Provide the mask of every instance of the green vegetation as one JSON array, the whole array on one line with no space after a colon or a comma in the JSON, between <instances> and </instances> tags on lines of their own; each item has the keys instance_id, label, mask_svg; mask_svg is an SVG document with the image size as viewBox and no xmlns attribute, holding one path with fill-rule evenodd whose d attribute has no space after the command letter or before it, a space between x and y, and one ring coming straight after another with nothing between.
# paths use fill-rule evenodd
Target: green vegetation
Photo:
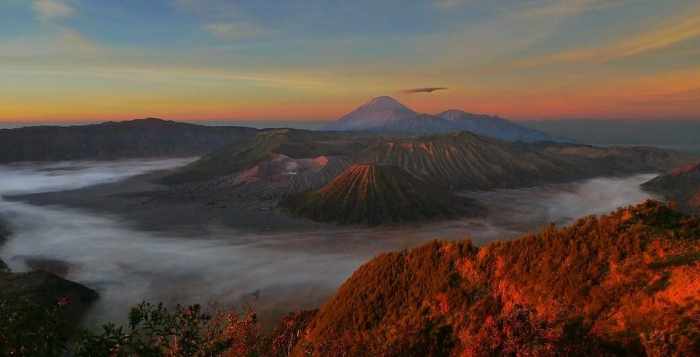
<instances>
[{"instance_id":1,"label":"green vegetation","mask_svg":"<svg viewBox=\"0 0 700 357\"><path fill-rule=\"evenodd\" d=\"M301 312L286 316L275 330L265 334L254 313L221 312L211 315L204 313L201 307L196 305L186 307L178 306L172 311L162 306L144 302L130 310L128 326L105 325L98 331L73 331L61 317L61 311L66 304L61 302L48 307L23 301L11 304L6 301L0 301L0 356L27 356L48 357L69 355L79 357L108 356L118 357L137 356L149 357L172 356L273 356L287 356L314 312Z\"/></svg>"},{"instance_id":2,"label":"green vegetation","mask_svg":"<svg viewBox=\"0 0 700 357\"><path fill-rule=\"evenodd\" d=\"M18 300L0 300L0 356L61 356L66 350L71 329L62 314L62 304L57 303L47 306L24 299Z\"/></svg>"}]
</instances>

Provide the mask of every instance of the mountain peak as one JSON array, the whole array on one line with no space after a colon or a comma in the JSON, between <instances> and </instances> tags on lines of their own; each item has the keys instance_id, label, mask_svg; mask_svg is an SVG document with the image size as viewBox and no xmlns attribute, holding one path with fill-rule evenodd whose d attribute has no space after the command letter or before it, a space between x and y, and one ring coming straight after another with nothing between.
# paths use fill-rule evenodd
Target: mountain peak
<instances>
[{"instance_id":1,"label":"mountain peak","mask_svg":"<svg viewBox=\"0 0 700 357\"><path fill-rule=\"evenodd\" d=\"M376 109L385 110L392 110L396 109L401 110L410 110L410 109L395 99L389 96L380 96L373 99L366 103L363 107L371 107Z\"/></svg>"},{"instance_id":2,"label":"mountain peak","mask_svg":"<svg viewBox=\"0 0 700 357\"><path fill-rule=\"evenodd\" d=\"M398 121L403 119L415 117L416 113L393 98L388 96L382 96L373 99L343 117L328 127L332 130L365 130L384 126L390 123Z\"/></svg>"}]
</instances>

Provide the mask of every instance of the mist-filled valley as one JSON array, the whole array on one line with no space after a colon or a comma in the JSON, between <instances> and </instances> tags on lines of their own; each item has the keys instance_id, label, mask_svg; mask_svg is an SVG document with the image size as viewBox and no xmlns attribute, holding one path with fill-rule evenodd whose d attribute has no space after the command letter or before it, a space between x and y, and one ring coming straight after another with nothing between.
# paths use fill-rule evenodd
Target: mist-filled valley
<instances>
[{"instance_id":1,"label":"mist-filled valley","mask_svg":"<svg viewBox=\"0 0 700 357\"><path fill-rule=\"evenodd\" d=\"M649 174L610 178L599 178L530 188L460 193L482 203L487 210L486 216L431 223L371 228L344 226L300 232L253 233L213 224L200 234L185 230L143 230L119 215L57 205L35 205L24 202L19 195L81 188L93 185L118 182L128 177L184 165L194 159L172 159L168 160L133 160L110 162L66 162L46 164L35 163L0 166L0 212L14 233L0 249L0 257L15 271L38 269L49 271L97 290L101 297L88 313L86 324L123 320L129 307L143 300L160 301L170 304L216 304L220 306L253 306L264 318L273 319L289 311L318 307L362 264L380 253L415 247L433 239L454 240L470 239L478 246L495 240L507 240L525 232L534 232L550 222L565 225L585 215L603 213L649 198L638 186L656 175Z\"/></svg>"}]
</instances>

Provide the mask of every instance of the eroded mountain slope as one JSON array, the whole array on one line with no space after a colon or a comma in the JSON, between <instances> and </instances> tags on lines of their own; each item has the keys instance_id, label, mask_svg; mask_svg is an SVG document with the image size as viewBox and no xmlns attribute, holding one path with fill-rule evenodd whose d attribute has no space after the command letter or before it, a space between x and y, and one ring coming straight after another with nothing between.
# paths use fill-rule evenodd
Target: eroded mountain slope
<instances>
[{"instance_id":1,"label":"eroded mountain slope","mask_svg":"<svg viewBox=\"0 0 700 357\"><path fill-rule=\"evenodd\" d=\"M478 211L474 203L467 199L451 195L448 191L433 186L396 166L368 164L352 165L327 185L316 191L290 196L281 203L295 214L323 222L356 223L375 225L388 223L413 222L430 219L455 217L469 213L473 214Z\"/></svg>"}]
</instances>

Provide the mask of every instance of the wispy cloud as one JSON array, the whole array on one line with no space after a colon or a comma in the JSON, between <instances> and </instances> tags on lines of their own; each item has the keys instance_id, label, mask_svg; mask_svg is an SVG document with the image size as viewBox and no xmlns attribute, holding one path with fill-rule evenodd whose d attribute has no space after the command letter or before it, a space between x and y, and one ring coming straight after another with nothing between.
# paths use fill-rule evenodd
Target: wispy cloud
<instances>
[{"instance_id":1,"label":"wispy cloud","mask_svg":"<svg viewBox=\"0 0 700 357\"><path fill-rule=\"evenodd\" d=\"M443 87L424 87L422 88L416 88L401 90L400 93L405 94L428 93L432 93L436 91L446 90L449 88Z\"/></svg>"},{"instance_id":2,"label":"wispy cloud","mask_svg":"<svg viewBox=\"0 0 700 357\"><path fill-rule=\"evenodd\" d=\"M219 22L205 25L204 29L211 34L223 40L241 40L260 36L266 32L263 28L255 24L244 22Z\"/></svg>"},{"instance_id":3,"label":"wispy cloud","mask_svg":"<svg viewBox=\"0 0 700 357\"><path fill-rule=\"evenodd\" d=\"M76 28L67 25L63 20L75 17L79 15L77 0L30 0L34 18L42 24L35 33L5 39L0 43L4 49L9 50L1 57L8 59L30 58L35 61L38 57L54 58L61 56L68 56L75 58L87 55L91 56L104 49L88 38Z\"/></svg>"},{"instance_id":4,"label":"wispy cloud","mask_svg":"<svg viewBox=\"0 0 700 357\"><path fill-rule=\"evenodd\" d=\"M212 19L229 19L237 16L241 13L237 1L221 0L173 0L173 4L176 9L193 14L203 18Z\"/></svg>"},{"instance_id":5,"label":"wispy cloud","mask_svg":"<svg viewBox=\"0 0 700 357\"><path fill-rule=\"evenodd\" d=\"M667 48L685 41L700 37L700 14L696 13L691 16L667 22L643 33L634 34L609 44L597 47L569 50L524 60L515 63L519 67L533 67L561 63L592 62L606 62L643 54Z\"/></svg>"},{"instance_id":6,"label":"wispy cloud","mask_svg":"<svg viewBox=\"0 0 700 357\"><path fill-rule=\"evenodd\" d=\"M574 16L589 12L603 10L613 7L624 5L625 0L546 0L544 1L538 1L526 2L515 9L514 16L527 17L563 17Z\"/></svg>"},{"instance_id":7,"label":"wispy cloud","mask_svg":"<svg viewBox=\"0 0 700 357\"><path fill-rule=\"evenodd\" d=\"M458 6L463 5L469 0L434 0L433 4L437 7L442 8L452 8Z\"/></svg>"},{"instance_id":8,"label":"wispy cloud","mask_svg":"<svg viewBox=\"0 0 700 357\"><path fill-rule=\"evenodd\" d=\"M61 0L34 0L32 4L34 10L39 19L46 21L71 17L76 13L75 7Z\"/></svg>"},{"instance_id":9,"label":"wispy cloud","mask_svg":"<svg viewBox=\"0 0 700 357\"><path fill-rule=\"evenodd\" d=\"M266 28L257 23L244 14L239 7L238 2L225 0L172 0L175 8L197 17L202 24L201 28L206 32L221 40L230 41L236 41L258 37L269 32Z\"/></svg>"}]
</instances>

